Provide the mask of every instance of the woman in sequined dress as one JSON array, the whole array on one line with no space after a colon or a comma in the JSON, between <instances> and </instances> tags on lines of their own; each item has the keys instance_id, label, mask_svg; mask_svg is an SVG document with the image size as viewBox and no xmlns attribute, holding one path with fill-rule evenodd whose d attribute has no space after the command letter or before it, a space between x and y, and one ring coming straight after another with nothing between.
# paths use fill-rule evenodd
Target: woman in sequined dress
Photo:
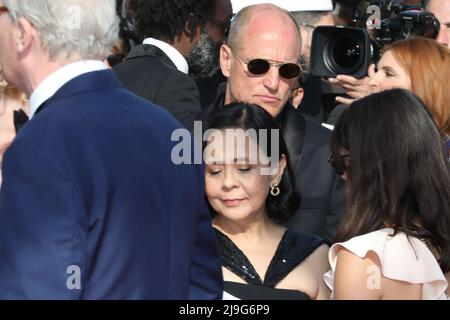
<instances>
[{"instance_id":1,"label":"woman in sequined dress","mask_svg":"<svg viewBox=\"0 0 450 320\"><path fill-rule=\"evenodd\" d=\"M324 240L312 235L302 234L286 229L283 225L295 212L299 204L299 196L294 192L293 178L287 168L286 147L282 141L275 120L263 109L257 106L240 103L234 103L218 110L205 121L204 128L209 141L204 144L206 168L206 193L210 207L214 214L213 224L216 230L222 256L226 298L253 299L328 299L329 291L323 282L322 275L328 268L327 258L328 248Z\"/></svg>"}]
</instances>

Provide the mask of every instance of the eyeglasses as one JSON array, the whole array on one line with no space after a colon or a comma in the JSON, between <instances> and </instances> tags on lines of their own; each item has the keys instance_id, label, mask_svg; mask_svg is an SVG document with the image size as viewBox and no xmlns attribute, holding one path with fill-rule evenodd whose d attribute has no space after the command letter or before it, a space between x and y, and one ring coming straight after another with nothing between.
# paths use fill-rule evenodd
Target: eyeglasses
<instances>
[{"instance_id":1,"label":"eyeglasses","mask_svg":"<svg viewBox=\"0 0 450 320\"><path fill-rule=\"evenodd\" d=\"M279 72L280 76L286 79L293 79L298 77L301 73L301 69L299 65L294 63L277 62L264 59L256 58L258 59L252 59L247 61L236 55L243 63L247 65L248 71L254 75L263 75L267 73L271 67L279 67Z\"/></svg>"},{"instance_id":2,"label":"eyeglasses","mask_svg":"<svg viewBox=\"0 0 450 320\"><path fill-rule=\"evenodd\" d=\"M350 157L350 154L339 155L339 160L336 160L336 159L333 154L329 157L328 161L337 174L337 175L341 176L344 175L345 172L348 166L345 164L345 160L343 159Z\"/></svg>"}]
</instances>

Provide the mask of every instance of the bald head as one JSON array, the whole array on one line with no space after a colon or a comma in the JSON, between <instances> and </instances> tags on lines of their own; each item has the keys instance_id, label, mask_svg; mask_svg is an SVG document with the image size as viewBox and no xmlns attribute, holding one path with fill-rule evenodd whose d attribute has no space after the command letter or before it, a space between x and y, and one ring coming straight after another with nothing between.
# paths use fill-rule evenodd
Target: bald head
<instances>
[{"instance_id":1,"label":"bald head","mask_svg":"<svg viewBox=\"0 0 450 320\"><path fill-rule=\"evenodd\" d=\"M288 12L273 5L265 4L246 7L240 11L232 24L228 43L223 45L221 49L221 68L224 76L228 78L225 99L225 103L240 101L261 106L272 115L276 116L281 112L289 97L291 90L297 82L297 77L284 77L285 73L281 71L281 66L288 64L294 64L298 65L301 52L301 38L298 26L292 17ZM269 69L264 72L254 72L248 69L249 61L260 61L264 60L269 63Z\"/></svg>"},{"instance_id":2,"label":"bald head","mask_svg":"<svg viewBox=\"0 0 450 320\"><path fill-rule=\"evenodd\" d=\"M237 48L245 45L245 43L241 43L244 34L248 34L252 35L264 33L276 35L277 34L282 34L288 38L294 43L298 44L298 52L300 56L301 44L301 35L297 23L289 12L274 5L270 4L260 4L246 7L238 12L231 25L227 43L232 48Z\"/></svg>"}]
</instances>

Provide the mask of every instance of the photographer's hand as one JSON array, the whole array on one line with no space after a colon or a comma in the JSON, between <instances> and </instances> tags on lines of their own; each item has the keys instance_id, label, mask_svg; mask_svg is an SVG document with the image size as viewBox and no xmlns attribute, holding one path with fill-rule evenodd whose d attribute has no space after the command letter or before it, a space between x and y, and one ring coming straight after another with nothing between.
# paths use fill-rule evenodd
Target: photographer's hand
<instances>
[{"instance_id":1,"label":"photographer's hand","mask_svg":"<svg viewBox=\"0 0 450 320\"><path fill-rule=\"evenodd\" d=\"M369 84L371 78L375 73L375 66L373 63L368 70L368 76L364 78L360 79L355 78L351 76L345 75L339 75L335 78L330 78L329 80L331 84L338 85L345 89L346 93L350 98L345 98L340 96L336 97L336 101L343 104L348 105L354 101L362 98L373 93L375 88Z\"/></svg>"}]
</instances>

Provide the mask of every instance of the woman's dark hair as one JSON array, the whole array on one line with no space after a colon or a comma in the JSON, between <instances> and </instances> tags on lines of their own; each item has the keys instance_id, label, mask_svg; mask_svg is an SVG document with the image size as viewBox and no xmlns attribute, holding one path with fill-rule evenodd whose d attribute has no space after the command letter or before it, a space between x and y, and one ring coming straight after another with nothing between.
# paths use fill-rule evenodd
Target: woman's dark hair
<instances>
[{"instance_id":1,"label":"woman's dark hair","mask_svg":"<svg viewBox=\"0 0 450 320\"><path fill-rule=\"evenodd\" d=\"M450 270L450 177L448 164L444 156L441 135L430 113L420 99L413 93L400 89L394 89L372 95L355 102L343 113L336 126L332 136L332 152L338 166L346 166L348 193L348 209L336 238L339 242L386 227L391 227L408 235L421 239L436 248L440 257L440 264L444 274ZM349 152L348 162L339 156L343 149Z\"/></svg>"},{"instance_id":2,"label":"woman's dark hair","mask_svg":"<svg viewBox=\"0 0 450 320\"><path fill-rule=\"evenodd\" d=\"M144 40L145 38L152 37L169 43L173 43L176 37L182 34L185 29L186 23L188 23L190 35L191 39L195 34L195 27L204 25L204 16L212 16L213 8L213 1L209 0L147 0L139 2L136 20L136 29L140 40Z\"/></svg>"},{"instance_id":3,"label":"woman's dark hair","mask_svg":"<svg viewBox=\"0 0 450 320\"><path fill-rule=\"evenodd\" d=\"M233 103L217 109L216 109L207 116L203 123L203 131L214 129L220 130L225 129L233 129L254 130L258 133L261 130L267 130L267 143L262 144L257 133L257 144L261 147L267 146L264 150L270 158L272 155L272 130L279 130L279 153L277 156L285 155L287 163L279 186L281 193L276 197L269 195L266 201L266 205L268 217L273 221L277 223L282 224L286 222L294 215L300 204L300 197L295 190L295 181L292 174L287 156L287 148L281 135L281 131L274 118L265 110L259 106L242 103ZM205 142L202 149L205 149L207 142Z\"/></svg>"}]
</instances>

